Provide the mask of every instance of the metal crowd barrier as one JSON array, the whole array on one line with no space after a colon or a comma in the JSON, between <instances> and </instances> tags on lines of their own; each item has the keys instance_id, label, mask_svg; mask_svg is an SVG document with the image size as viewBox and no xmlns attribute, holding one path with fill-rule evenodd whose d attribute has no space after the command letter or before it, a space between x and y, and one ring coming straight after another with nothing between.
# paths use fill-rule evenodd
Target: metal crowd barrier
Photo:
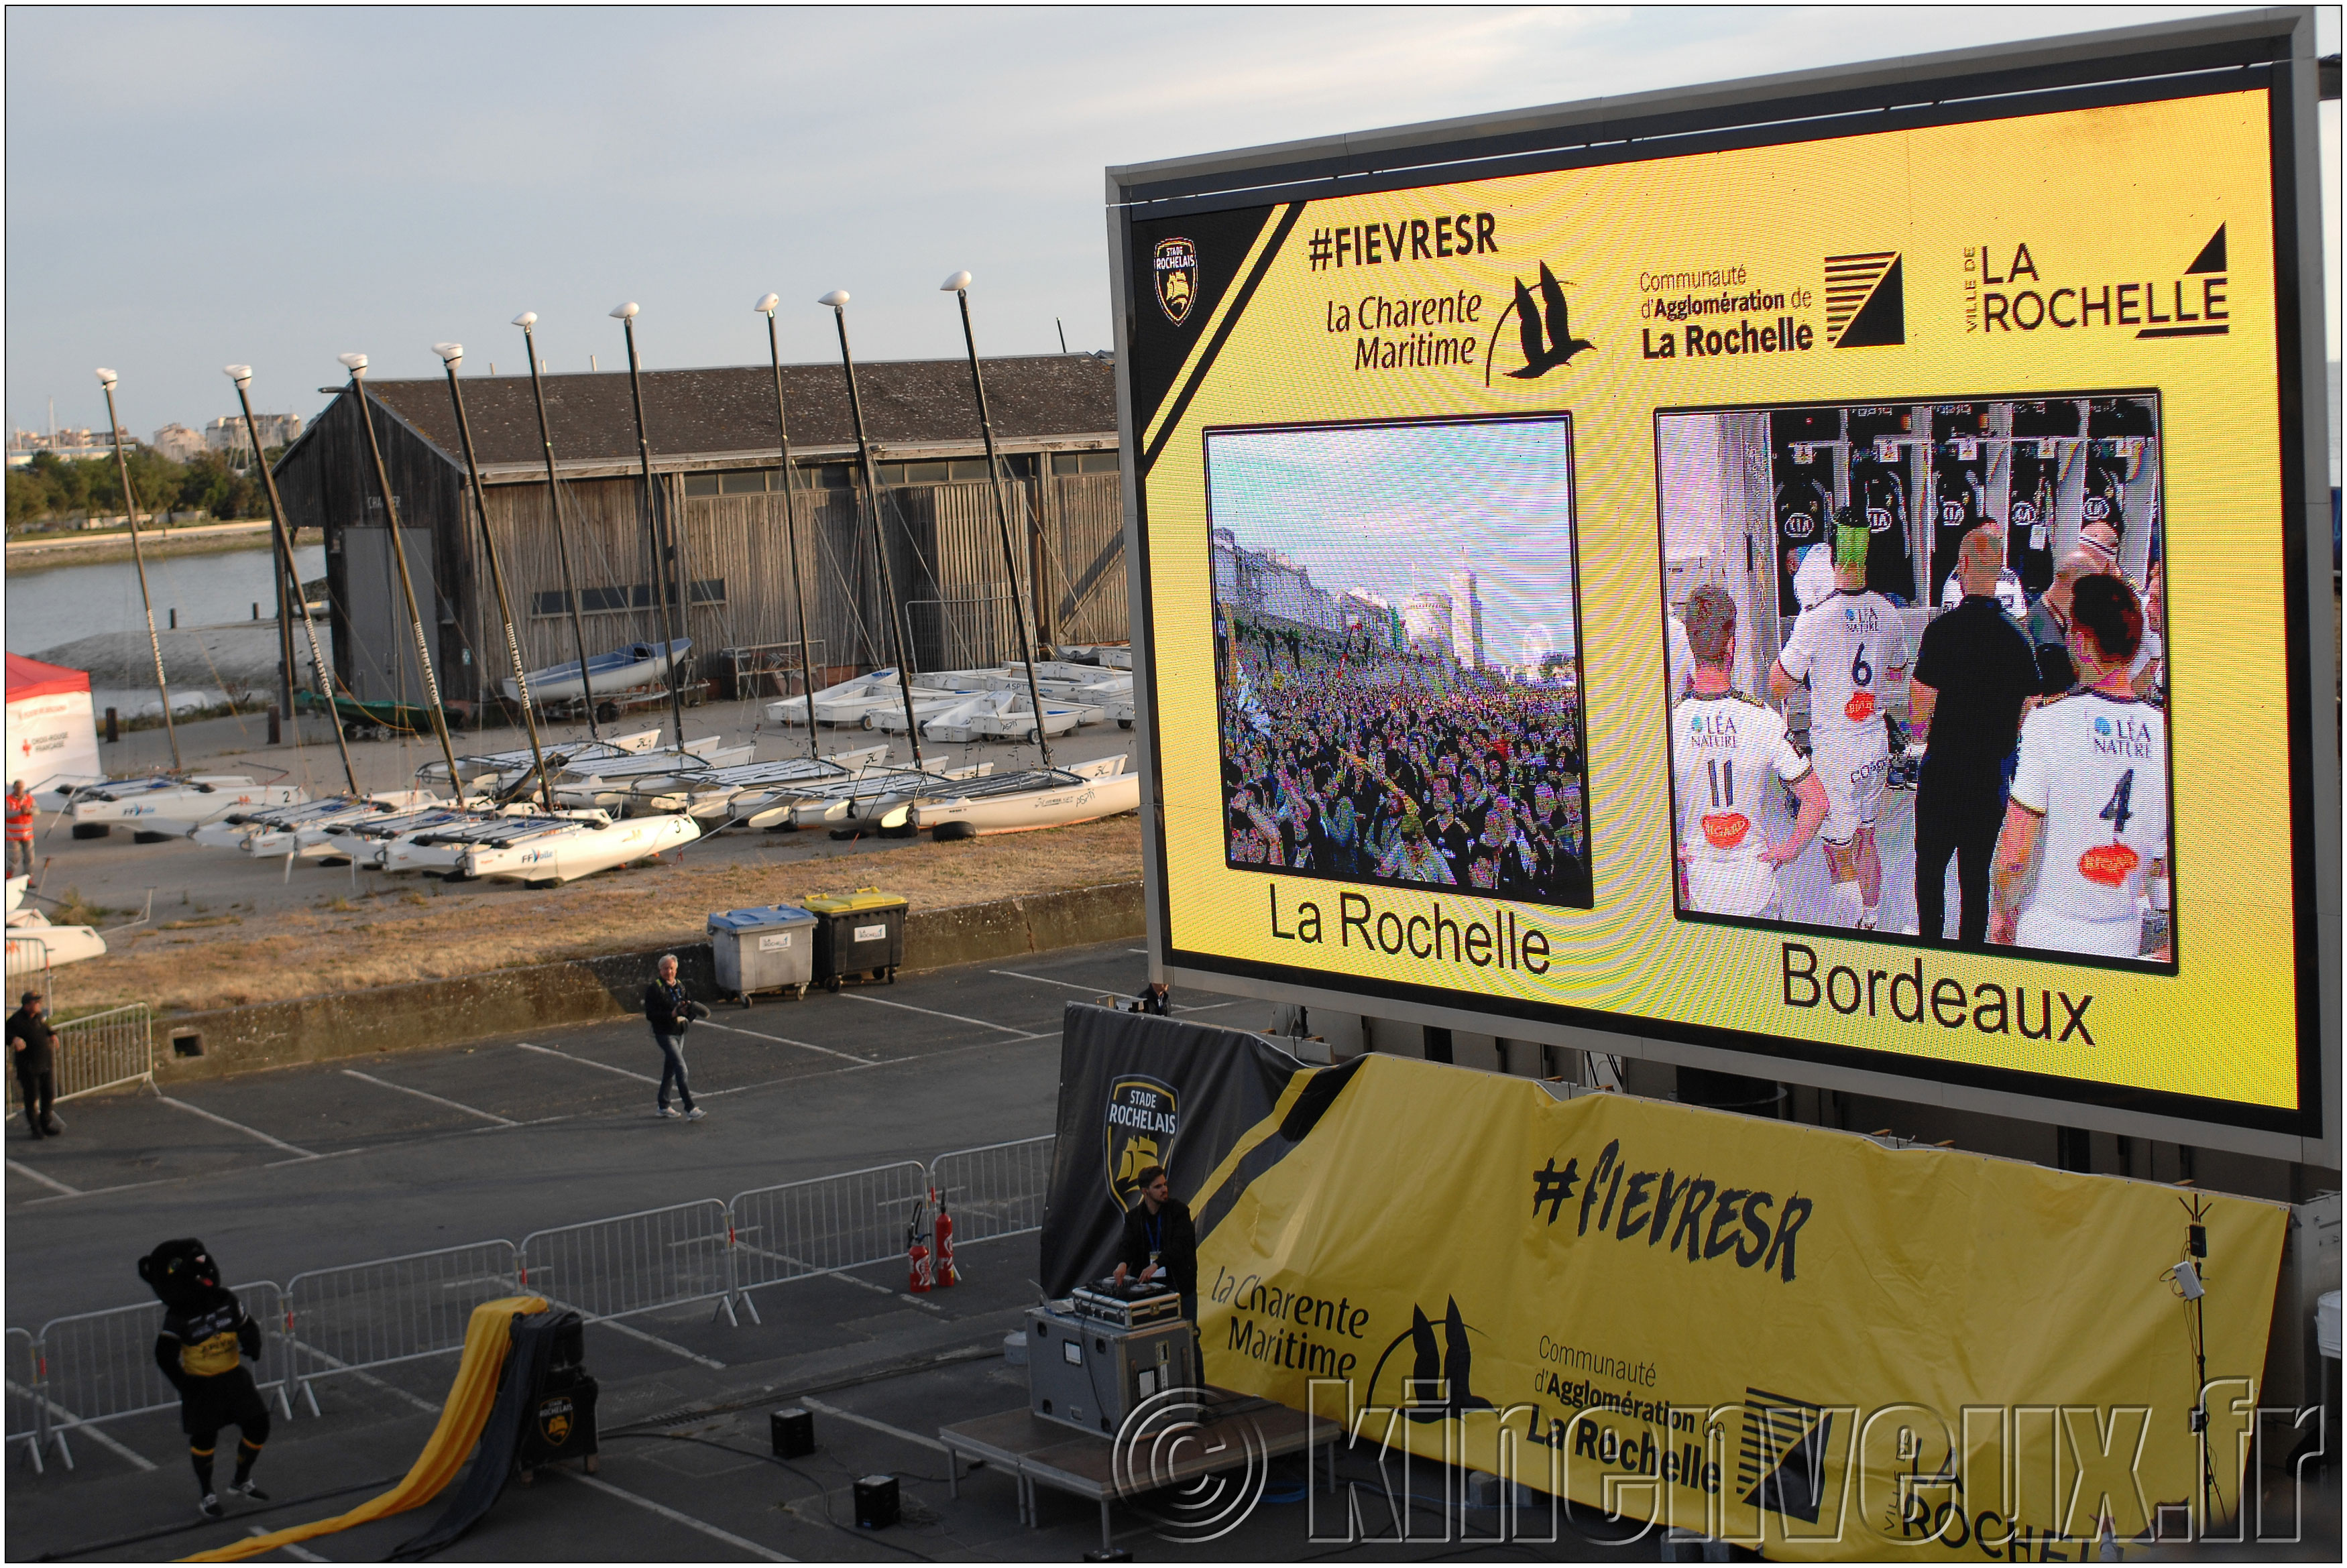
<instances>
[{"instance_id":1,"label":"metal crowd barrier","mask_svg":"<svg viewBox=\"0 0 2347 1568\"><path fill-rule=\"evenodd\" d=\"M159 1301L55 1319L44 1324L36 1338L37 1380L32 1387L44 1437L56 1441L69 1469L74 1463L62 1438L76 1429L179 1407L179 1395L154 1361L153 1348L165 1309ZM282 1319L282 1291L273 1282L259 1281L232 1288L245 1309L262 1327L263 1352L257 1373L269 1370L270 1349L278 1338L272 1327ZM276 1376L255 1378L265 1396L272 1392L289 1420L292 1412L282 1348Z\"/></svg>"},{"instance_id":2,"label":"metal crowd barrier","mask_svg":"<svg viewBox=\"0 0 2347 1568\"><path fill-rule=\"evenodd\" d=\"M265 1329L261 1384L291 1419L295 1391L318 1414L317 1382L461 1350L473 1308L481 1302L518 1291L540 1295L595 1319L613 1319L710 1299L738 1327L737 1305L759 1321L751 1293L764 1287L901 1258L925 1202L940 1197L956 1218L958 1245L1030 1233L1040 1228L1054 1139L1049 1135L987 1146L745 1191L727 1202L711 1199L541 1230L516 1244L497 1239L297 1274L283 1288L267 1280L236 1288L242 1304ZM49 1444L70 1468L69 1431L178 1406L178 1396L155 1365L151 1349L164 1308L154 1302L52 1319L36 1332L6 1329L7 1443L25 1442L36 1470Z\"/></svg>"},{"instance_id":3,"label":"metal crowd barrier","mask_svg":"<svg viewBox=\"0 0 2347 1568\"><path fill-rule=\"evenodd\" d=\"M319 1412L314 1385L319 1380L462 1349L474 1307L514 1292L518 1254L511 1241L494 1240L299 1274L284 1286L282 1328L289 1369L313 1413Z\"/></svg>"},{"instance_id":4,"label":"metal crowd barrier","mask_svg":"<svg viewBox=\"0 0 2347 1568\"><path fill-rule=\"evenodd\" d=\"M765 1286L826 1274L902 1257L907 1248L907 1231L926 1199L929 1170L914 1160L738 1193L726 1206L731 1217L737 1300L755 1321L761 1321L749 1292Z\"/></svg>"},{"instance_id":5,"label":"metal crowd barrier","mask_svg":"<svg viewBox=\"0 0 2347 1568\"><path fill-rule=\"evenodd\" d=\"M717 1299L729 1320L735 1322L729 1207L720 1200L709 1199L543 1230L526 1236L518 1247L517 1288L578 1310L591 1319L612 1319L703 1299Z\"/></svg>"},{"instance_id":6,"label":"metal crowd barrier","mask_svg":"<svg viewBox=\"0 0 2347 1568\"><path fill-rule=\"evenodd\" d=\"M37 1342L29 1331L16 1327L5 1329L5 1443L12 1445L24 1441L36 1474L45 1471L42 1450L46 1434L41 1397Z\"/></svg>"},{"instance_id":7,"label":"metal crowd barrier","mask_svg":"<svg viewBox=\"0 0 2347 1568\"><path fill-rule=\"evenodd\" d=\"M125 1084L153 1081L152 1014L147 1003L134 1003L57 1024L55 1055L56 1097L60 1102ZM8 1102L14 1107L21 1105L21 1093L12 1074L8 1082Z\"/></svg>"},{"instance_id":8,"label":"metal crowd barrier","mask_svg":"<svg viewBox=\"0 0 2347 1568\"><path fill-rule=\"evenodd\" d=\"M940 1155L928 1166L928 1183L931 1192L952 1216L956 1246L1028 1233L1040 1229L1056 1139L1054 1134Z\"/></svg>"}]
</instances>

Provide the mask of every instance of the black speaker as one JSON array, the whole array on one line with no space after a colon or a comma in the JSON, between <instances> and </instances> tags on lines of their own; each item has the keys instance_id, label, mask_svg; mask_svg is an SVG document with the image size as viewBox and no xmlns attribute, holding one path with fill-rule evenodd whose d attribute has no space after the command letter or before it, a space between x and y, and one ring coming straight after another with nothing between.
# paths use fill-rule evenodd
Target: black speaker
<instances>
[{"instance_id":1,"label":"black speaker","mask_svg":"<svg viewBox=\"0 0 2347 1568\"><path fill-rule=\"evenodd\" d=\"M787 1460L801 1457L813 1452L815 1447L811 1410L801 1407L793 1407L774 1411L771 1416L771 1436L773 1451L775 1457Z\"/></svg>"},{"instance_id":2,"label":"black speaker","mask_svg":"<svg viewBox=\"0 0 2347 1568\"><path fill-rule=\"evenodd\" d=\"M900 1518L898 1481L894 1475L873 1475L859 1479L854 1484L854 1502L856 1525L859 1529L876 1530L896 1525Z\"/></svg>"}]
</instances>

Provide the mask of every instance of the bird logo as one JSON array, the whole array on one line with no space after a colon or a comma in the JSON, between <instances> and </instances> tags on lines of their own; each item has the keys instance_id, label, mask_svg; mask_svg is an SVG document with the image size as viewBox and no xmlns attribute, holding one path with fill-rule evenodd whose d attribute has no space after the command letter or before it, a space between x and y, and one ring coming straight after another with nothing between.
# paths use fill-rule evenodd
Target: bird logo
<instances>
[{"instance_id":1,"label":"bird logo","mask_svg":"<svg viewBox=\"0 0 2347 1568\"><path fill-rule=\"evenodd\" d=\"M1521 279L1513 281L1514 300L1495 323L1491 347L1495 350L1499 333L1512 314L1517 321L1524 364L1503 373L1516 379L1535 380L1565 364L1580 353L1596 346L1593 341L1573 335L1563 288L1545 261L1539 265L1537 305L1532 291ZM1486 383L1490 385L1491 351L1486 349Z\"/></svg>"}]
</instances>

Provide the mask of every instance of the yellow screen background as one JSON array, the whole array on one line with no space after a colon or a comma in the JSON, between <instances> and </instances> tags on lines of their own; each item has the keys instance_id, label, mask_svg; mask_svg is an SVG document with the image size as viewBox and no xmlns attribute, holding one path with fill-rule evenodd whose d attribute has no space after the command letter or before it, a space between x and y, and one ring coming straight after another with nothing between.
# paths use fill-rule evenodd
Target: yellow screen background
<instances>
[{"instance_id":1,"label":"yellow screen background","mask_svg":"<svg viewBox=\"0 0 2347 1568\"><path fill-rule=\"evenodd\" d=\"M1682 157L1309 203L1143 479L1170 944L1172 950L1401 983L1671 1021L2278 1108L2299 1105L2269 103L2261 90ZM2178 972L2147 974L2030 957L1848 942L1815 928L1787 932L1832 962L1903 969L1921 952L1927 977L2093 993L2095 1047L1782 1007L1778 932L1681 921L1674 912L1655 423L1657 410L1815 402L1892 402L2148 388L2160 396ZM1506 905L1554 950L1545 976L1340 947L1333 926L1338 884L1228 869L1223 839L1203 432L1216 425L1558 411L1572 414L1594 910ZM1813 351L1734 358L1646 360L1640 331L1686 329L1639 319L1639 273L1737 263L1748 281L1722 291L1822 290L1825 256L1895 249L1904 257L1904 346L1828 348L1822 307L1788 312L1818 325ZM1454 366L1356 371L1356 333L1328 331L1330 303L1479 290L1487 302L1477 337L1544 260L1566 284L1573 331L1597 348L1533 382ZM2166 291L2221 223L2228 232L2228 335L2145 341L2127 329L1991 332L1966 330L1964 252L1983 249L1999 270L2025 241L2048 288L2142 280ZM1498 253L1311 270L1306 241L1318 229L1482 210L1497 214ZM1277 881L1283 900L1316 898L1331 929L1317 947L1272 935L1266 887ZM1438 894L1362 887L1379 911L1426 913ZM1445 913L1489 919L1500 903L1446 888ZM1195 335L1206 344L1231 309L1225 295Z\"/></svg>"}]
</instances>

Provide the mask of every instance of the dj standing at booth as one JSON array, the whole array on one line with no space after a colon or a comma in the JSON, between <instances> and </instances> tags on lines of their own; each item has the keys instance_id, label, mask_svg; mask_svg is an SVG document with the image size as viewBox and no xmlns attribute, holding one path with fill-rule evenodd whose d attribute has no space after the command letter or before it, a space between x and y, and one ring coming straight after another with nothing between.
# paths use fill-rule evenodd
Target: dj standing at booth
<instances>
[{"instance_id":1,"label":"dj standing at booth","mask_svg":"<svg viewBox=\"0 0 2347 1568\"><path fill-rule=\"evenodd\" d=\"M1194 1327L1197 1321L1196 1238L1192 1217L1186 1206L1171 1196L1168 1175L1163 1166L1152 1166L1138 1173L1137 1186L1142 1200L1128 1210L1114 1278L1122 1286L1129 1274L1144 1283L1163 1279L1180 1295L1182 1316Z\"/></svg>"}]
</instances>

